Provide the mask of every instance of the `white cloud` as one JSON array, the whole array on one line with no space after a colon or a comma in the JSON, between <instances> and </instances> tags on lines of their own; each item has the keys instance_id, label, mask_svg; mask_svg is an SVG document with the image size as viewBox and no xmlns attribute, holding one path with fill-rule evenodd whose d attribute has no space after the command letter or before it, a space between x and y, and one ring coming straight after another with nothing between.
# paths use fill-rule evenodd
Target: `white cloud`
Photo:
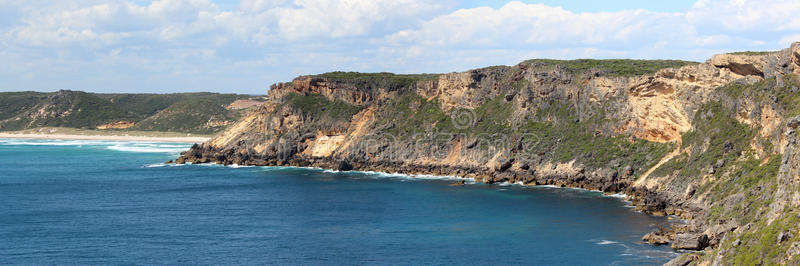
<instances>
[{"instance_id":1,"label":"white cloud","mask_svg":"<svg viewBox=\"0 0 800 266\"><path fill-rule=\"evenodd\" d=\"M760 2L746 0L726 1L699 0L685 14L632 9L609 12L577 12L547 5L510 2L498 8L482 7L454 10L458 2L451 0L242 0L237 7L222 8L210 0L162 0L147 2L136 0L109 1L105 0L18 1L0 0L0 67L14 73L0 73L0 88L5 90L58 88L95 89L106 84L125 84L126 88L187 88L214 85L216 90L236 90L247 87L248 92L260 92L272 82L287 80L296 75L337 70L415 72L448 72L489 65L511 64L534 57L567 58L671 58L703 60L716 52L739 50L776 50L800 39L800 2L783 0ZM17 78L29 74L39 77L30 81Z\"/></svg>"},{"instance_id":2,"label":"white cloud","mask_svg":"<svg viewBox=\"0 0 800 266\"><path fill-rule=\"evenodd\" d=\"M412 43L420 43L432 46L456 46L461 45L481 47L499 47L533 45L551 47L556 46L605 45L609 44L613 45L654 39L653 32L674 35L688 30L680 14L651 12L642 10L598 13L577 13L565 10L559 7L552 7L540 4L526 4L519 2L511 2L498 9L485 7L461 10L427 21L418 29L401 31L391 35L386 39L390 43L401 45Z\"/></svg>"},{"instance_id":3,"label":"white cloud","mask_svg":"<svg viewBox=\"0 0 800 266\"><path fill-rule=\"evenodd\" d=\"M792 0L772 0L768 1L736 0L723 1L715 0L698 0L686 14L689 23L696 26L704 31L711 32L717 32L721 31L732 32L759 31L775 31L800 30L800 20L796 17L800 12L800 1Z\"/></svg>"}]
</instances>

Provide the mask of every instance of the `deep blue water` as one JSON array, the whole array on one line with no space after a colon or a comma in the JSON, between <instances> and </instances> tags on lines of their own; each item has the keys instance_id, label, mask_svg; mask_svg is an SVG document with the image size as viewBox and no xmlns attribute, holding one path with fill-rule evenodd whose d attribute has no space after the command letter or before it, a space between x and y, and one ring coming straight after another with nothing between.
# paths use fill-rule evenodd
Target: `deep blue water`
<instances>
[{"instance_id":1,"label":"deep blue water","mask_svg":"<svg viewBox=\"0 0 800 266\"><path fill-rule=\"evenodd\" d=\"M640 242L640 237L656 225L668 222L666 218L649 216L632 211L624 201L595 192L560 188L484 185L450 186L451 180L349 172L340 173L311 169L260 167L234 168L208 165L164 166L159 163L172 158L189 146L184 144L69 141L0 140L0 264L404 264L660 264L677 255L667 247L653 247Z\"/></svg>"}]
</instances>

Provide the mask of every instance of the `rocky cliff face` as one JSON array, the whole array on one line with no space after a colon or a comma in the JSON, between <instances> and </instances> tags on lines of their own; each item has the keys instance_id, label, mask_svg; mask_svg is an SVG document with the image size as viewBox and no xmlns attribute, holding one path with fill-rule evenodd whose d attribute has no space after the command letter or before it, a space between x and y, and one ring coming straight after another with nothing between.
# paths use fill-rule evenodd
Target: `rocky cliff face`
<instances>
[{"instance_id":1,"label":"rocky cliff face","mask_svg":"<svg viewBox=\"0 0 800 266\"><path fill-rule=\"evenodd\" d=\"M626 193L640 210L657 215L676 215L689 220L686 225L647 235L653 243L671 242L674 248L701 250L673 261L678 264L699 261L727 264L733 262L746 263L797 262L800 253L796 211L800 198L796 132L800 110L800 43L775 53L718 55L703 64L676 61L588 60L565 61L531 60L512 67L501 66L440 75L410 75L338 73L299 77L291 82L273 85L267 103L215 138L184 153L177 162L265 165L287 165L463 176L486 182L521 182L528 185L547 184Z\"/></svg>"}]
</instances>

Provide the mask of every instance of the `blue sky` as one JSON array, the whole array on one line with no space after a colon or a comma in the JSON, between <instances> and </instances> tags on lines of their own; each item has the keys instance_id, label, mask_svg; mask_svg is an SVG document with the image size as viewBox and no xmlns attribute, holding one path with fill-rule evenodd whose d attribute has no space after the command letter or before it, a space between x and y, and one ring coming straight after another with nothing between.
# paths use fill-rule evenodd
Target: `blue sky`
<instances>
[{"instance_id":1,"label":"blue sky","mask_svg":"<svg viewBox=\"0 0 800 266\"><path fill-rule=\"evenodd\" d=\"M715 53L745 50L779 50L800 38L800 1L701 0L695 1L619 1L379 0L162 0L158 1L124 0L113 1L99 0L23 1L0 0L0 91L72 89L99 92L167 92L208 91L263 94L271 83L290 80L299 75L341 70L345 71L415 73L438 73L460 71L491 65L512 65L529 58L620 58L705 60Z\"/></svg>"}]
</instances>

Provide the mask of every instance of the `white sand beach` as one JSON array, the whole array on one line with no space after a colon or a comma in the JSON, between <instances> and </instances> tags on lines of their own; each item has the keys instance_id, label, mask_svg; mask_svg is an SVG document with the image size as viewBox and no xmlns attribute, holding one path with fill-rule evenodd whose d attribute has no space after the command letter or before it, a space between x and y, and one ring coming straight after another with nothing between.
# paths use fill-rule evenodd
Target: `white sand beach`
<instances>
[{"instance_id":1,"label":"white sand beach","mask_svg":"<svg viewBox=\"0 0 800 266\"><path fill-rule=\"evenodd\" d=\"M192 143L201 143L210 139L210 137L166 137L144 136L107 135L82 135L60 134L41 134L19 133L0 133L0 138L36 139L53 139L76 140L100 140L123 141L140 141L163 142Z\"/></svg>"}]
</instances>

